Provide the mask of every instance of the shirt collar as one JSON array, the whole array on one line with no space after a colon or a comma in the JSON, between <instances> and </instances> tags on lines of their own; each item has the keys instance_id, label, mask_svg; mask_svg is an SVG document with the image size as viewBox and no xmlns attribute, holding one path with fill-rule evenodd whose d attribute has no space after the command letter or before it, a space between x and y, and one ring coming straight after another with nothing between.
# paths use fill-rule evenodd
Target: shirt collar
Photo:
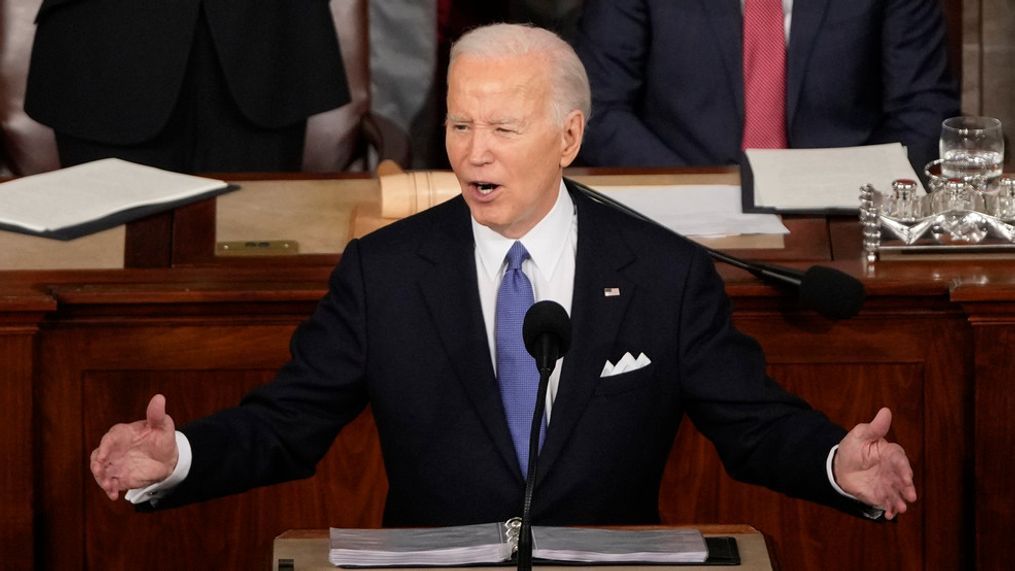
<instances>
[{"instance_id":1,"label":"shirt collar","mask_svg":"<svg viewBox=\"0 0 1015 571\"><path fill-rule=\"evenodd\" d=\"M527 233L519 239L529 253L531 260L541 274L548 279L552 278L565 247L574 216L574 204L562 180L557 199L550 212ZM476 247L482 267L491 280L496 280L503 266L507 252L516 240L504 237L491 229L478 223L473 217L471 220Z\"/></svg>"}]
</instances>

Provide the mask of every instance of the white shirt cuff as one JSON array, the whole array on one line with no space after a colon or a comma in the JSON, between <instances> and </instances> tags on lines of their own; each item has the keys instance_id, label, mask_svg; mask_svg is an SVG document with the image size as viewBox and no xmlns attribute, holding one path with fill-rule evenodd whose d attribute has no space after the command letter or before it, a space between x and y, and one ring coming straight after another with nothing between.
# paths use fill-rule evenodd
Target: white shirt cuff
<instances>
[{"instance_id":1,"label":"white shirt cuff","mask_svg":"<svg viewBox=\"0 0 1015 571\"><path fill-rule=\"evenodd\" d=\"M157 500L177 486L188 476L192 461L192 453L189 441L183 433L176 431L175 436L178 453L178 461L174 470L166 479L143 488L129 489L123 497L132 504L148 502L156 504Z\"/></svg>"},{"instance_id":2,"label":"white shirt cuff","mask_svg":"<svg viewBox=\"0 0 1015 571\"><path fill-rule=\"evenodd\" d=\"M859 502L859 499L843 490L837 483L834 476L833 464L835 455L839 446L840 445L836 445L831 448L826 460L826 468L827 476L831 485L836 492L843 496ZM864 516L873 519L877 519L883 516L884 510L876 507L868 506L863 512Z\"/></svg>"}]
</instances>

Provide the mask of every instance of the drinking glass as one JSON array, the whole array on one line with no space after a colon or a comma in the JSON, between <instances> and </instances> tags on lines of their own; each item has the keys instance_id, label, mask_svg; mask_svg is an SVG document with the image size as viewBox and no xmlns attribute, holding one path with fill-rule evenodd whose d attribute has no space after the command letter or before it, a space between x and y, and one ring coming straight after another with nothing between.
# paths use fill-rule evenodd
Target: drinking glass
<instances>
[{"instance_id":1,"label":"drinking glass","mask_svg":"<svg viewBox=\"0 0 1015 571\"><path fill-rule=\"evenodd\" d=\"M949 118L943 121L940 142L940 155L943 178L959 178L981 189L1001 175L1004 150L1001 121L995 118L980 116L961 116Z\"/></svg>"}]
</instances>

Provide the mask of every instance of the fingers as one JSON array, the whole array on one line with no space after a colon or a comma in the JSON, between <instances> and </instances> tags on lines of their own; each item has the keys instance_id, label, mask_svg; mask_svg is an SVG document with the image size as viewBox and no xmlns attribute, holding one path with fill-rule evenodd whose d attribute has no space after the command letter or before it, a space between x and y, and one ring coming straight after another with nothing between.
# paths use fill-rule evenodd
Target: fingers
<instances>
[{"instance_id":1,"label":"fingers","mask_svg":"<svg viewBox=\"0 0 1015 571\"><path fill-rule=\"evenodd\" d=\"M875 440L886 436L891 426L892 416L890 409L886 407L882 407L878 412L872 421L868 424L870 440Z\"/></svg>"},{"instance_id":2,"label":"fingers","mask_svg":"<svg viewBox=\"0 0 1015 571\"><path fill-rule=\"evenodd\" d=\"M913 471L903 449L899 446L894 444L889 446L883 460L884 466L881 476L880 496L874 504L884 507L886 519L892 519L899 514L907 511L909 503L915 502L917 498L916 490L913 481Z\"/></svg>"},{"instance_id":3,"label":"fingers","mask_svg":"<svg viewBox=\"0 0 1015 571\"><path fill-rule=\"evenodd\" d=\"M890 410L883 406L878 412L870 423L861 423L856 425L850 432L849 436L853 436L862 443L868 443L882 439L887 435L891 425L892 416Z\"/></svg>"},{"instance_id":4,"label":"fingers","mask_svg":"<svg viewBox=\"0 0 1015 571\"><path fill-rule=\"evenodd\" d=\"M888 408L881 408L870 423L859 423L841 443L833 463L834 477L842 489L869 505L883 509L885 518L891 519L908 510L908 504L916 501L917 495L913 480L913 471L903 448L895 443L887 442L886 437L891 427L892 415Z\"/></svg>"},{"instance_id":5,"label":"fingers","mask_svg":"<svg viewBox=\"0 0 1015 571\"><path fill-rule=\"evenodd\" d=\"M895 471L899 480L893 490L897 492L896 496L903 507L899 512L904 512L906 504L917 501L917 494L913 479L913 471L903 449L896 445L897 453L894 455L893 462L896 466Z\"/></svg>"},{"instance_id":6,"label":"fingers","mask_svg":"<svg viewBox=\"0 0 1015 571\"><path fill-rule=\"evenodd\" d=\"M916 496L915 487L909 484L908 488L904 488L897 494L893 497L891 501L885 502L885 518L891 520L898 514L905 513L908 509L909 504L916 501Z\"/></svg>"},{"instance_id":7,"label":"fingers","mask_svg":"<svg viewBox=\"0 0 1015 571\"><path fill-rule=\"evenodd\" d=\"M123 469L122 465L125 460L125 452L137 431L135 426L122 424L112 426L102 438L97 448L92 452L90 460L90 468L96 481L111 500L116 500L121 490L127 489L122 483L120 473Z\"/></svg>"},{"instance_id":8,"label":"fingers","mask_svg":"<svg viewBox=\"0 0 1015 571\"><path fill-rule=\"evenodd\" d=\"M896 466L895 470L899 477L902 495L906 500L911 502L916 500L916 493L913 478L913 471L903 448L896 444L894 450L892 461Z\"/></svg>"},{"instance_id":9,"label":"fingers","mask_svg":"<svg viewBox=\"0 0 1015 571\"><path fill-rule=\"evenodd\" d=\"M89 465L90 470L96 482L108 496L109 493L103 484L105 479L105 472L101 460L99 460L99 449L97 448L91 452Z\"/></svg>"},{"instance_id":10,"label":"fingers","mask_svg":"<svg viewBox=\"0 0 1015 571\"><path fill-rule=\"evenodd\" d=\"M891 500L883 502L879 505L884 506L884 517L889 520L894 519L898 514L905 513L908 508L908 502L904 500L901 496L897 495Z\"/></svg>"},{"instance_id":11,"label":"fingers","mask_svg":"<svg viewBox=\"0 0 1015 571\"><path fill-rule=\"evenodd\" d=\"M160 429L164 423L167 415L165 414L166 400L164 396L160 394L156 394L151 399L146 410L146 419L148 426L154 429Z\"/></svg>"},{"instance_id":12,"label":"fingers","mask_svg":"<svg viewBox=\"0 0 1015 571\"><path fill-rule=\"evenodd\" d=\"M175 441L171 435L175 428L171 417L165 413L166 399L162 394L155 394L147 405L145 421L114 425L102 438L97 448L91 452L89 467L97 483L111 500L116 500L122 491L161 479L165 470L166 456L175 452Z\"/></svg>"},{"instance_id":13,"label":"fingers","mask_svg":"<svg viewBox=\"0 0 1015 571\"><path fill-rule=\"evenodd\" d=\"M166 413L166 398L160 394L156 394L151 399L146 410L146 419L145 424L151 430L158 432L166 432L171 433L175 431L175 425L171 416Z\"/></svg>"},{"instance_id":14,"label":"fingers","mask_svg":"<svg viewBox=\"0 0 1015 571\"><path fill-rule=\"evenodd\" d=\"M90 458L90 469L96 482L109 498L114 501L118 498L119 492L118 479L110 476L110 471L111 463L108 462L107 457L100 452L101 446L92 451Z\"/></svg>"}]
</instances>

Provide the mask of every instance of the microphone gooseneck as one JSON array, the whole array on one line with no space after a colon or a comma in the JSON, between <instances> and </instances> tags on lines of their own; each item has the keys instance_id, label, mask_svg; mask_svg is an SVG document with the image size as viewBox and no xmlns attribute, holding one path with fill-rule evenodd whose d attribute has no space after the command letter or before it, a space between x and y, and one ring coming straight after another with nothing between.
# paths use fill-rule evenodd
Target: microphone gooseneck
<instances>
[{"instance_id":1,"label":"microphone gooseneck","mask_svg":"<svg viewBox=\"0 0 1015 571\"><path fill-rule=\"evenodd\" d=\"M542 429L548 382L558 360L569 350L571 335L571 323L566 311L559 303L549 300L543 300L534 304L527 310L523 323L523 340L526 348L536 361L540 374L535 407L529 441L528 465L517 554L517 570L522 571L531 571L532 565L531 506L537 471L540 433Z\"/></svg>"},{"instance_id":2,"label":"microphone gooseneck","mask_svg":"<svg viewBox=\"0 0 1015 571\"><path fill-rule=\"evenodd\" d=\"M839 270L825 266L812 266L805 271L768 264L747 261L707 247L702 246L713 259L747 271L765 282L795 290L801 305L810 308L831 319L845 319L855 316L862 307L866 294L863 284L855 278ZM579 182L569 179L569 183L592 200L664 229L674 234L678 233L630 207Z\"/></svg>"}]
</instances>

